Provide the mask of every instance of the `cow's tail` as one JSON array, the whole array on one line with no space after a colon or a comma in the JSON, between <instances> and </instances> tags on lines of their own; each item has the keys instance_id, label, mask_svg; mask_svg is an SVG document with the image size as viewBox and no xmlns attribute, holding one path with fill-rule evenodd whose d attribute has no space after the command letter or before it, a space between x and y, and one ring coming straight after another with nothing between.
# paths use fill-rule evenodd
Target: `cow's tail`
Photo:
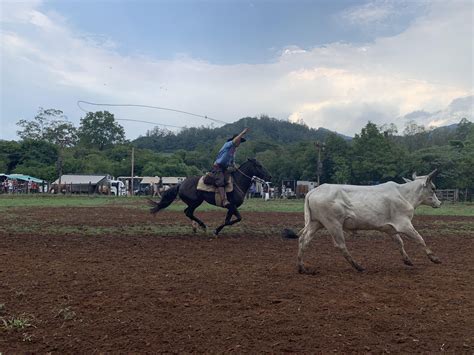
<instances>
[{"instance_id":1,"label":"cow's tail","mask_svg":"<svg viewBox=\"0 0 474 355\"><path fill-rule=\"evenodd\" d=\"M304 212L305 226L298 232L298 236L300 237L304 235L309 227L310 226L311 218L311 213L309 203L309 199L307 194L305 198L304 208Z\"/></svg>"},{"instance_id":2,"label":"cow's tail","mask_svg":"<svg viewBox=\"0 0 474 355\"><path fill-rule=\"evenodd\" d=\"M290 239L296 239L302 236L306 231L309 225L310 219L311 221L310 214L309 203L309 199L305 198L304 210L305 226L297 233L292 230L293 229L285 228L282 232L283 237Z\"/></svg>"},{"instance_id":3,"label":"cow's tail","mask_svg":"<svg viewBox=\"0 0 474 355\"><path fill-rule=\"evenodd\" d=\"M165 191L162 195L162 196L161 200L157 202L150 199L149 198L148 202L152 207L150 210L151 213L154 214L158 213L159 211L168 207L176 198L178 194L179 190L180 184L177 185Z\"/></svg>"}]
</instances>

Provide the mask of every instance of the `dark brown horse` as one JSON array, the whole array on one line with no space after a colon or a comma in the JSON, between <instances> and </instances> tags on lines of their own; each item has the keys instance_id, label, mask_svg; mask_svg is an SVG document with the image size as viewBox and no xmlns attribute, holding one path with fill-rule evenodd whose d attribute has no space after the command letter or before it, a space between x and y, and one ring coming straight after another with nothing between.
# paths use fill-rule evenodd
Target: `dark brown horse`
<instances>
[{"instance_id":1,"label":"dark brown horse","mask_svg":"<svg viewBox=\"0 0 474 355\"><path fill-rule=\"evenodd\" d=\"M224 223L215 229L214 234L217 235L225 226L234 224L242 220L238 207L245 201L245 196L251 185L254 176L269 182L271 177L265 168L256 159L249 159L239 167L236 171L231 174L233 178L233 190L226 195L230 203ZM197 223L202 228L206 230L207 226L199 219L194 214L194 210L198 207L205 201L212 205L216 205L215 192L208 192L197 190L197 187L200 176L195 176L186 179L181 183L164 192L160 201L157 202L150 200L151 207L151 213L155 214L161 210L167 207L178 197L189 206L183 211L189 219ZM233 215L237 218L231 220Z\"/></svg>"}]
</instances>

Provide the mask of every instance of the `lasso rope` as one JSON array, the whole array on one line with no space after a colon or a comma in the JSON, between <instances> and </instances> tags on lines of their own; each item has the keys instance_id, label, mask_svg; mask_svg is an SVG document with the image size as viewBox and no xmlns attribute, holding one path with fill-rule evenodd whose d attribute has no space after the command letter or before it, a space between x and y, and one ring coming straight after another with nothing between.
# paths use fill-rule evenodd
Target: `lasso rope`
<instances>
[{"instance_id":1,"label":"lasso rope","mask_svg":"<svg viewBox=\"0 0 474 355\"><path fill-rule=\"evenodd\" d=\"M84 104L96 106L123 107L138 107L168 111L175 112L192 116L206 119L217 123L224 124L230 123L224 121L213 118L206 115L202 115L180 110L169 108L155 106L135 104L119 104L99 103L95 103L81 100L77 100L77 105L81 110L88 113L92 111L88 111L81 106L81 104ZM176 128L183 129L184 127L153 122L144 120L126 119L115 118L116 120L138 122L145 123L160 126L171 127Z\"/></svg>"}]
</instances>

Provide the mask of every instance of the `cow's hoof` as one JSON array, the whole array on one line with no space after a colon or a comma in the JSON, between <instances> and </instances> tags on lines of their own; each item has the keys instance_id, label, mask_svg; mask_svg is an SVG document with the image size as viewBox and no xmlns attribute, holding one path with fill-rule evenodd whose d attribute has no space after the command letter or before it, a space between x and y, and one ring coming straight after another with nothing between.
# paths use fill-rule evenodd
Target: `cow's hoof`
<instances>
[{"instance_id":1,"label":"cow's hoof","mask_svg":"<svg viewBox=\"0 0 474 355\"><path fill-rule=\"evenodd\" d=\"M403 261L405 265L411 266L415 266L414 265L410 259L404 259Z\"/></svg>"},{"instance_id":2,"label":"cow's hoof","mask_svg":"<svg viewBox=\"0 0 474 355\"><path fill-rule=\"evenodd\" d=\"M433 254L429 254L428 256L431 261L436 264L441 264L441 260L436 256Z\"/></svg>"},{"instance_id":3,"label":"cow's hoof","mask_svg":"<svg viewBox=\"0 0 474 355\"><path fill-rule=\"evenodd\" d=\"M219 232L216 230L214 230L212 234L213 234L214 237L218 237Z\"/></svg>"},{"instance_id":4,"label":"cow's hoof","mask_svg":"<svg viewBox=\"0 0 474 355\"><path fill-rule=\"evenodd\" d=\"M298 272L301 274L311 275L315 275L316 273L315 269L308 268L302 265L298 265Z\"/></svg>"}]
</instances>

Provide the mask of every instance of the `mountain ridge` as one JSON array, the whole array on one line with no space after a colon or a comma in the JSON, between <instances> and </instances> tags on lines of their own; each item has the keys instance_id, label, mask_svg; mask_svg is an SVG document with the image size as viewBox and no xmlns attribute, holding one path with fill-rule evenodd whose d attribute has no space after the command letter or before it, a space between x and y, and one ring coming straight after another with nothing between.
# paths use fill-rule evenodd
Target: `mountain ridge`
<instances>
[{"instance_id":1,"label":"mountain ridge","mask_svg":"<svg viewBox=\"0 0 474 355\"><path fill-rule=\"evenodd\" d=\"M170 152L181 149L188 150L194 150L199 148L210 147L217 143L221 143L233 135L239 133L246 127L251 128L247 136L250 140L274 142L280 144L288 144L306 141L324 141L329 134L336 134L342 137L346 140L351 140L352 138L330 130L321 127L316 129L305 125L263 116L259 118L255 117L244 117L235 122L217 128L201 127L195 127L187 128L175 134L169 131L155 128L147 133L131 142L137 147L150 149L155 151Z\"/></svg>"}]
</instances>

